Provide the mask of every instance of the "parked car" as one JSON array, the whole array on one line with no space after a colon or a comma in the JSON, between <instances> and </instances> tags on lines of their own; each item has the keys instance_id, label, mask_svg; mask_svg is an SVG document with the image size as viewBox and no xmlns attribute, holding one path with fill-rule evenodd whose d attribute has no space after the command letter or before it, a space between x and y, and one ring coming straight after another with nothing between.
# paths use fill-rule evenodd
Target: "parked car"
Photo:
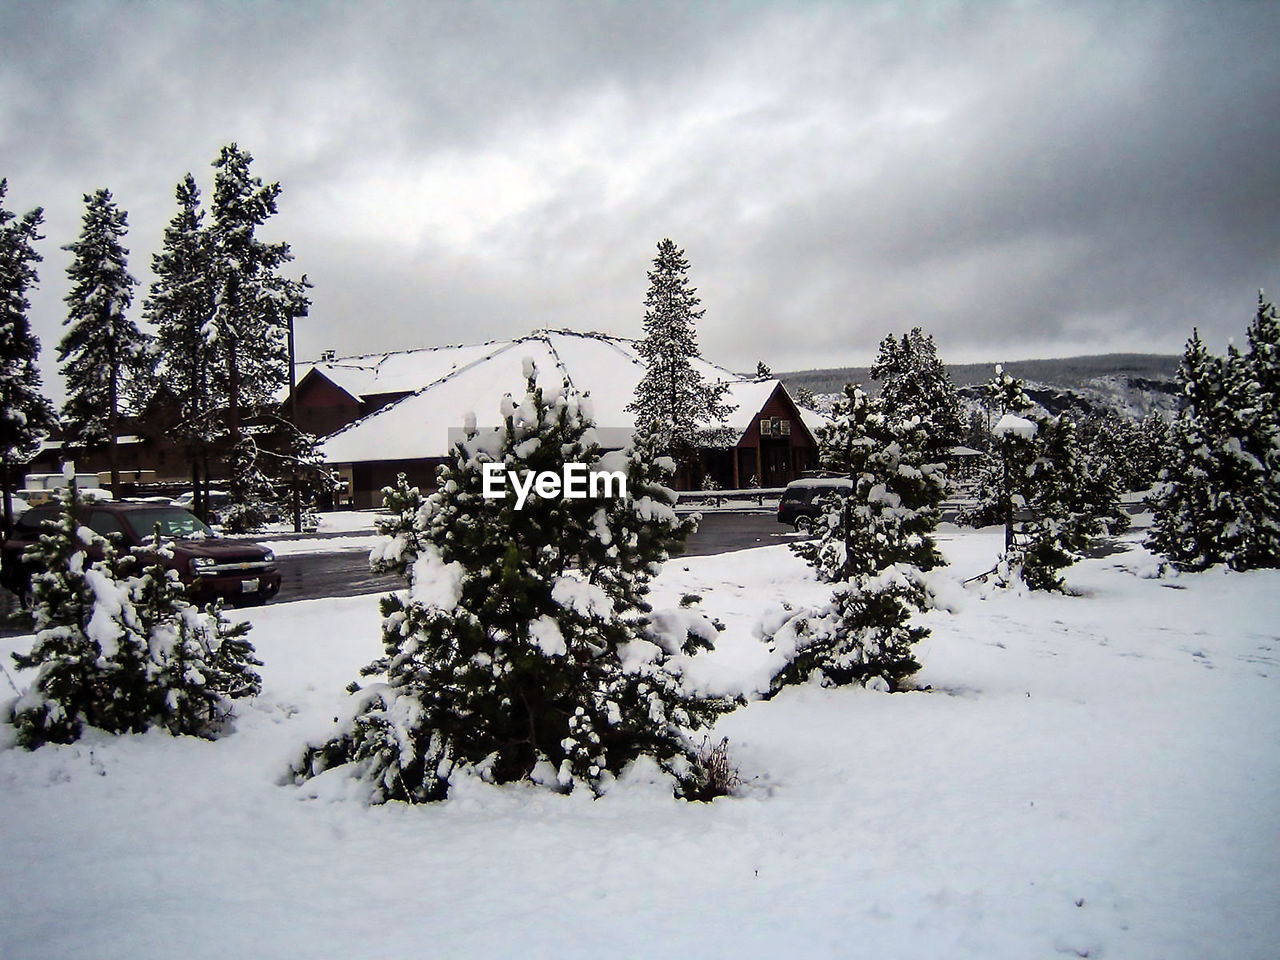
<instances>
[{"instance_id":1,"label":"parked car","mask_svg":"<svg viewBox=\"0 0 1280 960\"><path fill-rule=\"evenodd\" d=\"M143 502L115 501L83 503L81 522L95 532L115 540L120 551L149 544L157 527L173 555L161 558L166 566L177 571L191 601L202 604L218 597L236 603L263 603L278 593L282 579L271 550L250 541L220 538L190 511L175 506ZM34 569L24 556L26 548L38 540L44 520L56 519L62 507L58 503L30 508L15 522L13 534L0 548L0 584L22 597L28 595Z\"/></svg>"},{"instance_id":2,"label":"parked car","mask_svg":"<svg viewBox=\"0 0 1280 960\"><path fill-rule=\"evenodd\" d=\"M817 519L823 512L821 500L825 494L839 490L852 491L852 482L846 477L810 477L793 481L787 485L779 502L777 517L778 522L791 525L800 533L810 533Z\"/></svg>"}]
</instances>

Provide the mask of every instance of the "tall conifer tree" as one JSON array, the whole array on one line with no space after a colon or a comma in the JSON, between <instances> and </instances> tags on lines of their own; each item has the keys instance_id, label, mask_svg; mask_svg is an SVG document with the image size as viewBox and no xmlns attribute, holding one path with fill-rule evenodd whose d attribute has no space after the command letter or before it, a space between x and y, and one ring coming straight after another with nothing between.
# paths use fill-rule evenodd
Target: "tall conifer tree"
<instances>
[{"instance_id":1,"label":"tall conifer tree","mask_svg":"<svg viewBox=\"0 0 1280 960\"><path fill-rule=\"evenodd\" d=\"M705 313L688 276L689 261L669 238L661 240L648 277L650 285L645 298L644 338L639 342L637 350L646 363L645 373L637 385L635 397L627 409L635 413L637 432L656 431L662 450L690 468L700 447L722 447L734 443L738 437L722 423L735 406L725 401L726 383L711 383L693 367L692 361L701 357L694 325Z\"/></svg>"},{"instance_id":2,"label":"tall conifer tree","mask_svg":"<svg viewBox=\"0 0 1280 960\"><path fill-rule=\"evenodd\" d=\"M1220 563L1237 570L1280 566L1280 414L1277 410L1277 358L1280 354L1280 324L1273 306L1260 296L1258 310L1248 332L1249 349L1245 354L1230 346L1226 357L1211 356L1195 331L1187 345L1179 372L1184 404L1171 430L1172 456L1155 498L1156 520L1147 544L1181 569L1198 570Z\"/></svg>"},{"instance_id":3,"label":"tall conifer tree","mask_svg":"<svg viewBox=\"0 0 1280 960\"><path fill-rule=\"evenodd\" d=\"M217 434L216 414L220 398L213 392L212 369L214 359L212 322L214 293L209 250L204 232L200 193L193 176L189 172L175 189L179 209L165 229L161 251L153 256L152 267L155 278L144 306L144 316L156 327L161 378L177 398L180 410L177 431L189 458L196 512L206 516L205 497L208 487L209 449Z\"/></svg>"},{"instance_id":4,"label":"tall conifer tree","mask_svg":"<svg viewBox=\"0 0 1280 960\"><path fill-rule=\"evenodd\" d=\"M3 503L1 518L5 535L11 530L13 517L12 494L19 483L18 470L35 456L42 441L57 421L53 406L43 393L37 362L40 344L30 327L27 315L30 305L26 294L39 280L35 264L42 259L33 246L42 237L38 230L43 222L43 210L37 208L20 217L4 208L8 180L0 179L0 493Z\"/></svg>"},{"instance_id":5,"label":"tall conifer tree","mask_svg":"<svg viewBox=\"0 0 1280 960\"><path fill-rule=\"evenodd\" d=\"M253 156L233 143L223 148L216 162L214 190L207 236L214 293L214 310L207 339L214 344L217 359L215 380L225 398L225 433L228 452L228 484L232 499L229 522L237 529L248 529L261 521L264 487L253 479L265 475L257 461L258 443L246 429L247 422L271 410L288 379L288 328L292 318L307 314L306 281L286 278L278 270L293 258L287 242L268 243L257 237L257 229L276 213L280 184L266 184L249 172Z\"/></svg>"},{"instance_id":6,"label":"tall conifer tree","mask_svg":"<svg viewBox=\"0 0 1280 960\"><path fill-rule=\"evenodd\" d=\"M69 328L59 345L58 357L68 393L61 417L69 443L78 448L91 448L106 442L112 490L118 494L120 482L118 444L121 409L128 382L148 356L148 339L127 316L137 281L127 270L127 250L121 241L127 232L127 213L118 207L107 188L84 197L86 207L80 239L62 248L74 254L67 273L72 285L65 299L69 309L64 323Z\"/></svg>"}]
</instances>

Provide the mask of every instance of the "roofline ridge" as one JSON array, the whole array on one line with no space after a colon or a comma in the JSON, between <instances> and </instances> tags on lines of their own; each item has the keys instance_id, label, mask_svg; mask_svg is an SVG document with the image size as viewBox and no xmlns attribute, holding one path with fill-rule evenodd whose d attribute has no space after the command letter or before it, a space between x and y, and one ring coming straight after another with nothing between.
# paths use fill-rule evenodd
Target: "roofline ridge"
<instances>
[{"instance_id":1,"label":"roofline ridge","mask_svg":"<svg viewBox=\"0 0 1280 960\"><path fill-rule=\"evenodd\" d=\"M563 374L563 382L568 385L569 389L574 393L584 396L589 395L589 390L585 393L579 389L574 382L567 366L555 346L550 340L549 336L544 336L543 341L554 359L557 366Z\"/></svg>"},{"instance_id":2,"label":"roofline ridge","mask_svg":"<svg viewBox=\"0 0 1280 960\"><path fill-rule=\"evenodd\" d=\"M596 330L578 330L565 327L539 327L519 336L508 338L491 338L479 341L437 344L337 356L329 360L322 358L298 361L297 366L315 367L324 365L351 366L362 366L348 361L373 361L374 368L390 357L425 352L436 352L442 350L487 347L502 343L512 343L554 335L570 336L603 341L615 347L619 344L633 345L638 342L637 338L618 335ZM728 370L716 364L711 364L722 370Z\"/></svg>"},{"instance_id":3,"label":"roofline ridge","mask_svg":"<svg viewBox=\"0 0 1280 960\"><path fill-rule=\"evenodd\" d=\"M325 437L325 440L336 437L376 416L385 411L391 410L403 402L418 396L430 389L512 348L516 341L500 341L492 340L476 346L489 346L496 343L502 346L459 367L455 367L443 376L380 407L352 421Z\"/></svg>"},{"instance_id":4,"label":"roofline ridge","mask_svg":"<svg viewBox=\"0 0 1280 960\"><path fill-rule=\"evenodd\" d=\"M507 342L496 338L482 341L469 343L450 343L427 346L411 347L385 351L378 351L362 354L354 354L336 357L331 360L320 359L299 361L300 365L311 366L320 366L326 364L338 364L342 361L361 360L377 357L380 363L392 356L414 353L429 352L450 349L460 349L474 347L485 347L496 343Z\"/></svg>"}]
</instances>

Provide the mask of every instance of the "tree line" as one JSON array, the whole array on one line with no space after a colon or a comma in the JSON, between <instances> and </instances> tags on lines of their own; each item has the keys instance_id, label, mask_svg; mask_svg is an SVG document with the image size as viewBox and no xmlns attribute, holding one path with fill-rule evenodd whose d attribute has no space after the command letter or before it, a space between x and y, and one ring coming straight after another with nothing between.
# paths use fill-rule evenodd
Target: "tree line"
<instances>
[{"instance_id":1,"label":"tree line","mask_svg":"<svg viewBox=\"0 0 1280 960\"><path fill-rule=\"evenodd\" d=\"M120 482L118 443L122 416L142 414L159 401L177 406L176 434L188 462L197 513L206 515L210 476L222 472L232 499L223 519L231 530L253 530L273 511L273 502L312 492L326 481L315 456L315 438L298 431L278 402L290 380L290 339L293 320L308 314L310 281L283 273L293 256L287 243L262 241L257 232L276 212L281 186L252 175L252 155L232 142L214 160L212 199L206 207L193 174L187 173L176 187L177 211L164 230L160 251L151 258L154 278L140 309L149 331L129 315L139 281L128 271L127 216L107 188L84 196L85 209L80 237L61 248L71 253L64 335L57 347L67 398L59 412L44 395L36 363L40 346L28 323L29 291L36 285L43 212L39 207L20 217L3 207L7 181L0 181L0 483L3 487L5 532L12 526L12 497L19 469L31 461L50 432L60 427L70 451L105 449L114 493Z\"/></svg>"}]
</instances>

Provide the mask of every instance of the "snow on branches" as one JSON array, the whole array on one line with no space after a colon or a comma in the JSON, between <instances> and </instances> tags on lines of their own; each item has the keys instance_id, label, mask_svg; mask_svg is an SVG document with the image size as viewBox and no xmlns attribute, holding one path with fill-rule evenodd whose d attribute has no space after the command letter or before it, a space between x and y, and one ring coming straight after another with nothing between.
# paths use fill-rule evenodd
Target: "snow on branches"
<instances>
[{"instance_id":1,"label":"snow on branches","mask_svg":"<svg viewBox=\"0 0 1280 960\"><path fill-rule=\"evenodd\" d=\"M895 417L885 401L869 397L856 385L849 385L834 410L832 423L818 433L822 467L849 480L849 488L828 495L813 541L796 545L795 551L817 569L820 579L835 583L831 602L822 608L802 611L785 622L771 638L774 647L787 655L787 665L774 680L774 690L818 676L824 684L872 683L894 690L920 667L910 648L927 634L926 629L907 625L912 615L931 605L922 574L943 563L932 537L946 483L941 465L928 462L929 437L918 416Z\"/></svg>"},{"instance_id":2,"label":"snow on branches","mask_svg":"<svg viewBox=\"0 0 1280 960\"><path fill-rule=\"evenodd\" d=\"M674 513L674 493L664 485L675 464L656 455L657 436L641 432L626 450L602 455L584 399L563 386L539 387L531 367L524 394L502 399L502 427L482 432L468 416L465 438L454 447L453 462L440 468L437 489L426 496L402 480L384 493L391 517L380 529L386 538L370 555L374 569L403 574L408 589L382 598L384 655L363 671L379 680L355 691L352 713L325 742L309 746L293 771L299 782L337 768L366 783L372 802L442 800L458 772L469 771L495 783L528 780L566 791L581 783L600 795L627 764L643 755L653 758L682 784L698 783L693 735L731 705L686 694L681 684L680 659L710 642L697 617L650 617L649 581L693 524ZM609 498L532 497L517 510L514 491L503 497L484 496L484 467L496 463L516 475L560 472L566 463L584 463L627 474L626 494Z\"/></svg>"},{"instance_id":3,"label":"snow on branches","mask_svg":"<svg viewBox=\"0 0 1280 960\"><path fill-rule=\"evenodd\" d=\"M1196 331L1187 343L1179 374L1185 405L1171 429L1172 456L1154 498L1156 521L1147 545L1183 570L1199 570L1220 563L1236 571L1280 566L1280 315L1260 293L1257 312L1248 332L1248 352L1242 353L1232 345L1224 358L1210 355Z\"/></svg>"},{"instance_id":4,"label":"snow on branches","mask_svg":"<svg viewBox=\"0 0 1280 960\"><path fill-rule=\"evenodd\" d=\"M216 606L200 610L185 600L178 575L157 560L166 548L159 538L138 554L119 554L111 543L77 522L78 500L73 489L59 520L47 522L45 531L27 555L41 571L33 579L35 639L30 653L12 655L19 667L38 671L28 690L0 710L17 729L19 744L33 749L47 742L69 743L78 739L86 725L114 733L139 732L160 726L175 734L212 738L226 731L233 714L232 700L257 695L261 685L252 644L245 638L249 623L231 624Z\"/></svg>"},{"instance_id":5,"label":"snow on branches","mask_svg":"<svg viewBox=\"0 0 1280 960\"><path fill-rule=\"evenodd\" d=\"M979 503L964 519L971 524L1000 523L1005 526L1005 550L995 569L998 581L1006 585L1016 576L1032 589L1063 590L1066 586L1059 571L1075 563L1098 535L1125 530L1129 519L1119 508L1119 488L1115 472L1103 459L1084 450L1078 440L1074 421L1068 416L1044 416L1028 396L1021 381L999 367L983 389L991 412L1000 416L991 429L992 439L979 482Z\"/></svg>"}]
</instances>

